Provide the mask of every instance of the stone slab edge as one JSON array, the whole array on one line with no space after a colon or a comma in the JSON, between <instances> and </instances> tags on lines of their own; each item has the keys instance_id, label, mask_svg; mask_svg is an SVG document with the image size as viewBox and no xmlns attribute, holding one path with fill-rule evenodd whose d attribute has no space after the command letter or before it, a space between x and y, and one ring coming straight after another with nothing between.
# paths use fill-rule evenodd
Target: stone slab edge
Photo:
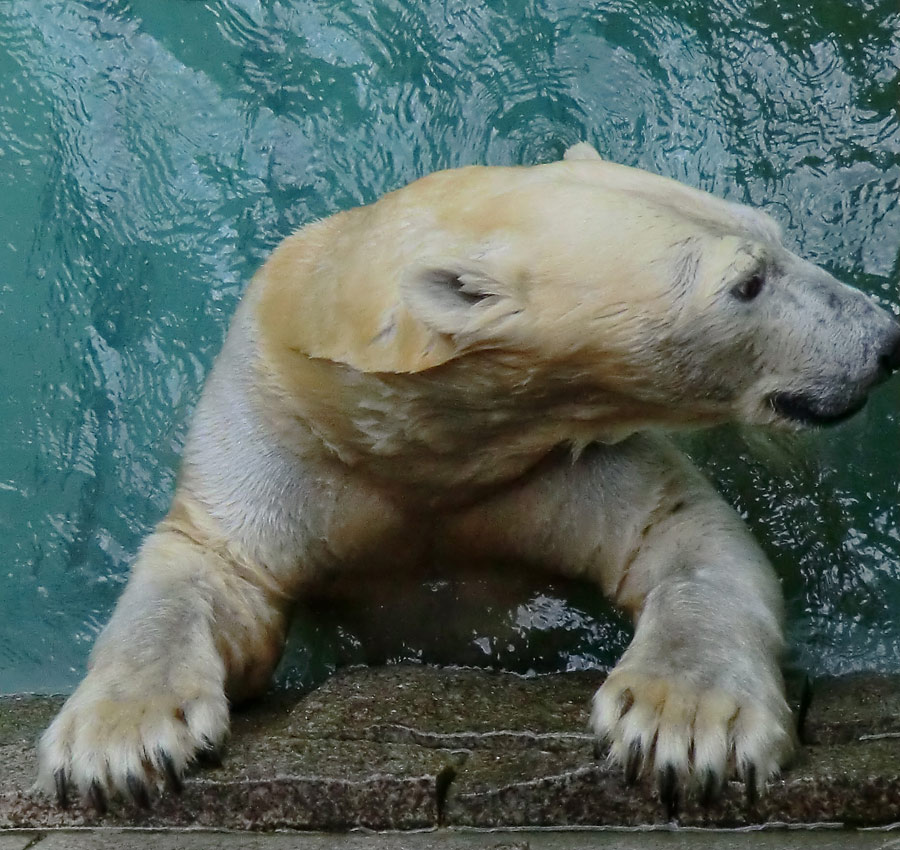
<instances>
[{"instance_id":1,"label":"stone slab edge","mask_svg":"<svg viewBox=\"0 0 900 850\"><path fill-rule=\"evenodd\" d=\"M189 777L181 796L162 795L148 812L123 802L105 817L76 803L64 811L27 790L34 770L33 741L60 703L54 698L0 699L0 829L112 826L225 828L249 830L344 830L356 828L409 830L451 825L485 828L600 825L625 826L667 823L668 819L650 787L626 788L619 774L597 760L580 720L598 677L540 677L533 679L474 671L443 671L419 667L347 671L304 698L283 694L235 717L234 740L224 768ZM731 782L718 804L705 809L686 799L677 813L680 825L727 827L772 823L840 823L862 827L900 822L900 677L868 677L817 683L805 726L811 741L792 770L753 805L747 805L741 786ZM561 695L566 698L559 712L548 710Z\"/></svg>"}]
</instances>

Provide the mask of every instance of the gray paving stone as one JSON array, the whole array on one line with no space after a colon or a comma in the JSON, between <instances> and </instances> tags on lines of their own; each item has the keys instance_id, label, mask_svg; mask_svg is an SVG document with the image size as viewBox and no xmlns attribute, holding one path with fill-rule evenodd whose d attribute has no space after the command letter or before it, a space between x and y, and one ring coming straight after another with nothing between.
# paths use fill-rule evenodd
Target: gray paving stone
<instances>
[{"instance_id":1,"label":"gray paving stone","mask_svg":"<svg viewBox=\"0 0 900 850\"><path fill-rule=\"evenodd\" d=\"M0 831L0 850L24 850L34 845L39 837L36 833L13 832L5 834Z\"/></svg>"},{"instance_id":2,"label":"gray paving stone","mask_svg":"<svg viewBox=\"0 0 900 850\"><path fill-rule=\"evenodd\" d=\"M372 834L257 834L210 832L162 832L97 830L47 833L37 846L42 850L235 850L577 850L716 850L899 850L900 835L880 832L856 832L841 830L791 830L736 832L680 830L663 832L575 831L463 832L443 829L432 832ZM10 850L23 850L25 845L10 845Z\"/></svg>"},{"instance_id":3,"label":"gray paving stone","mask_svg":"<svg viewBox=\"0 0 900 850\"><path fill-rule=\"evenodd\" d=\"M310 694L280 694L234 716L233 737L222 767L189 776L182 796L162 795L148 812L118 800L105 817L77 803L65 811L29 792L35 769L34 741L60 703L55 699L0 699L0 828L124 827L277 830L423 829L443 825L487 828L662 825L667 819L651 787L626 788L619 773L596 761L586 726L591 695L602 680L598 674L574 674L531 678L477 671L398 666L344 671ZM708 827L736 827L755 824L828 822L848 826L871 826L900 821L900 678L867 677L816 683L806 726L808 743L797 762L754 807L747 807L739 786L732 784L717 805L704 809L683 800L677 823ZM55 831L39 842L64 840ZM447 841L446 833L440 832L428 840ZM671 840L654 833L656 843Z\"/></svg>"}]
</instances>

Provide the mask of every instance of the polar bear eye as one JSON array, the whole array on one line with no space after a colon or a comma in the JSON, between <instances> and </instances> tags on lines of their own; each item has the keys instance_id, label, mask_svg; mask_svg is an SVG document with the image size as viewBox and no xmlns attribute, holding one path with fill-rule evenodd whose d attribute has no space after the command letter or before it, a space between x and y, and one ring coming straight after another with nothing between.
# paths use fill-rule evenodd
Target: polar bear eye
<instances>
[{"instance_id":1,"label":"polar bear eye","mask_svg":"<svg viewBox=\"0 0 900 850\"><path fill-rule=\"evenodd\" d=\"M748 302L756 298L763 289L765 281L764 276L760 273L755 273L731 288L731 292L739 301Z\"/></svg>"}]
</instances>

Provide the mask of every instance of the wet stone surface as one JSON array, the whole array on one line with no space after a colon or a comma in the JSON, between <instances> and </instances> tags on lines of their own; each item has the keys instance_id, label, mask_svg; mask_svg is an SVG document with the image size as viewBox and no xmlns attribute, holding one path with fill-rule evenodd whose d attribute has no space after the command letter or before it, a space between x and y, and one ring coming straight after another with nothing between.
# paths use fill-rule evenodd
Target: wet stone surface
<instances>
[{"instance_id":1,"label":"wet stone surface","mask_svg":"<svg viewBox=\"0 0 900 850\"><path fill-rule=\"evenodd\" d=\"M861 674L842 678L822 679L815 684L815 711L811 711L804 725L804 742L813 745L827 743L844 743L882 738L900 739L900 677L887 678L875 675Z\"/></svg>"},{"instance_id":2,"label":"wet stone surface","mask_svg":"<svg viewBox=\"0 0 900 850\"><path fill-rule=\"evenodd\" d=\"M477 671L398 666L344 671L308 695L281 693L234 715L232 738L222 767L199 771L187 779L181 796L162 793L147 812L125 801L113 801L106 816L76 802L64 811L28 790L35 772L34 742L61 702L54 698L0 698L0 829L93 826L199 827L268 830L420 829L441 825L485 828L595 825L626 826L666 823L670 818L648 782L629 789L619 773L597 760L586 726L591 695L603 679L599 674L581 673L530 678ZM731 783L717 803L705 809L691 799L680 801L676 822L688 826L735 826L772 823L841 823L849 825L879 825L900 821L900 677L866 676L816 682L804 727L805 745L795 765L752 806L737 783Z\"/></svg>"}]
</instances>

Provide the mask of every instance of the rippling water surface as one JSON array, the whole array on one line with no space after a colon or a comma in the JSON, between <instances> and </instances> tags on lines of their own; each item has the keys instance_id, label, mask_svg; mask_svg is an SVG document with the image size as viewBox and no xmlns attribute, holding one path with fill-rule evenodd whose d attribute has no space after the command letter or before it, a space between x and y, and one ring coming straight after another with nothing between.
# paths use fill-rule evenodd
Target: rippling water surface
<instances>
[{"instance_id":1,"label":"rippling water surface","mask_svg":"<svg viewBox=\"0 0 900 850\"><path fill-rule=\"evenodd\" d=\"M900 13L895 0L811 0L762 3L739 0L577 2L573 0L299 0L272 2L8 0L0 7L0 438L0 691L70 689L82 672L89 646L111 610L139 541L166 509L190 412L245 282L276 242L304 222L374 198L434 169L473 163L514 164L554 159L571 143L588 138L608 158L671 176L726 197L763 206L784 225L789 245L897 309L900 272ZM691 441L691 450L754 529L780 570L788 594L793 661L814 672L900 668L900 391L896 385L880 393L864 415L831 433L761 454L727 431ZM352 605L332 626L319 608L304 614L281 680L298 681L343 659L423 657L535 670L609 664L628 641L624 626L586 589L502 589L436 581L418 590L416 616L439 636L420 637L414 626L385 640ZM394 622L409 613L372 603Z\"/></svg>"}]
</instances>

